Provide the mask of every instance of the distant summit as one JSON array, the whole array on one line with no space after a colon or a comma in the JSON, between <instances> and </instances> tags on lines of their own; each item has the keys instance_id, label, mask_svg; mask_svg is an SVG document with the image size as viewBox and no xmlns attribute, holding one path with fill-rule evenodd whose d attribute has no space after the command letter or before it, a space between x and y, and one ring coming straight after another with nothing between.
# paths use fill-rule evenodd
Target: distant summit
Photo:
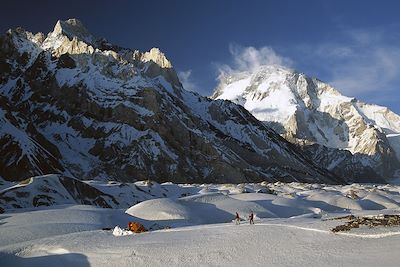
<instances>
[{"instance_id":1,"label":"distant summit","mask_svg":"<svg viewBox=\"0 0 400 267\"><path fill-rule=\"evenodd\" d=\"M399 168L400 150L400 116L394 113L385 107L367 104L352 98L341 95L336 89L325 83L288 68L279 66L262 66L251 72L239 72L223 76L212 97L214 99L225 99L241 105L254 115L258 119L275 130L288 140L305 148L312 148L313 159L329 169L343 175L352 176L362 169L367 170L369 166L378 175L389 178L394 176ZM376 175L372 172L368 174L363 171L360 176L367 177ZM327 149L319 149L317 154L316 145L322 145ZM349 151L355 157L351 157L342 151Z\"/></svg>"}]
</instances>

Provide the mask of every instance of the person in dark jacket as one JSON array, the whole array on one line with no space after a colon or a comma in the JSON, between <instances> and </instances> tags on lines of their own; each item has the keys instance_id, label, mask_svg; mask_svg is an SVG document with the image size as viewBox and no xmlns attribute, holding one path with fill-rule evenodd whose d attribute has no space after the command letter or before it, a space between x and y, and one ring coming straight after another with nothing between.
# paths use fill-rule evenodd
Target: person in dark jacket
<instances>
[{"instance_id":1,"label":"person in dark jacket","mask_svg":"<svg viewBox=\"0 0 400 267\"><path fill-rule=\"evenodd\" d=\"M250 224L254 224L254 215L252 211L249 216L249 220Z\"/></svg>"}]
</instances>

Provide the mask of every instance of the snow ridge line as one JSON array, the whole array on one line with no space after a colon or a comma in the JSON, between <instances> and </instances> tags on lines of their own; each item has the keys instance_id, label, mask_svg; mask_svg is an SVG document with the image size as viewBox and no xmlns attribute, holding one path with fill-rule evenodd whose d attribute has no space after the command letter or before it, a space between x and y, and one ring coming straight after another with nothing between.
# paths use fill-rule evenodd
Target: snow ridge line
<instances>
[{"instance_id":1,"label":"snow ridge line","mask_svg":"<svg viewBox=\"0 0 400 267\"><path fill-rule=\"evenodd\" d=\"M179 232L197 230L205 228L209 229L216 228L220 228L229 226L230 227L235 227L250 226L246 224L238 225L231 224L227 223L229 224L216 224L212 226L201 225L197 226L192 226L182 227L171 229L165 229L154 231L155 232ZM331 233L331 231L312 228L302 227L298 226L281 224L263 223L257 223L253 225L252 224L251 227L258 226L276 226L292 228L308 231L311 231L325 233Z\"/></svg>"},{"instance_id":2,"label":"snow ridge line","mask_svg":"<svg viewBox=\"0 0 400 267\"><path fill-rule=\"evenodd\" d=\"M398 232L393 232L374 234L367 234L345 233L334 233L329 230L326 230L311 228L304 227L292 225L279 224L267 223L258 223L253 225L250 227L259 226L274 226L292 228L307 231L317 232L320 233L340 235L345 236L352 237L356 237L368 239L374 239L383 238L387 237L400 235L400 231ZM220 228L229 226L232 227L237 227L237 225L221 224L223 225L214 225L210 227L208 225L207 227L203 225L202 226L188 227L183 227L172 229L163 230L155 231L156 232L179 232L196 230L204 228L210 229L211 228Z\"/></svg>"},{"instance_id":3,"label":"snow ridge line","mask_svg":"<svg viewBox=\"0 0 400 267\"><path fill-rule=\"evenodd\" d=\"M336 233L336 234L345 236L354 237L358 237L368 239L375 239L387 237L400 235L400 232L386 232L388 233L372 234L364 234L346 233Z\"/></svg>"}]
</instances>

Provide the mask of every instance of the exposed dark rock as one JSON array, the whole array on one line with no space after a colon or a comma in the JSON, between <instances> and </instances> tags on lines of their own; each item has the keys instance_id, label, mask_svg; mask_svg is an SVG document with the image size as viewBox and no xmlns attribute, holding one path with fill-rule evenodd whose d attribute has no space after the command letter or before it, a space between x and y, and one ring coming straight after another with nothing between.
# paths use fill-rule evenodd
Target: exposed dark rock
<instances>
[{"instance_id":1,"label":"exposed dark rock","mask_svg":"<svg viewBox=\"0 0 400 267\"><path fill-rule=\"evenodd\" d=\"M33 205L34 207L45 206L50 206L54 203L54 199L50 196L46 195L39 194L41 195L36 195L33 199Z\"/></svg>"},{"instance_id":2,"label":"exposed dark rock","mask_svg":"<svg viewBox=\"0 0 400 267\"><path fill-rule=\"evenodd\" d=\"M72 69L76 67L75 61L68 55L70 54L63 54L58 58L57 67L60 68L65 68Z\"/></svg>"},{"instance_id":3,"label":"exposed dark rock","mask_svg":"<svg viewBox=\"0 0 400 267\"><path fill-rule=\"evenodd\" d=\"M356 228L360 228L360 226L365 226L371 228L377 227L380 226L389 227L396 226L400 226L400 215L382 215L371 217L356 217L351 215L351 216L344 217L335 219L348 219L349 221L342 225L337 226L330 231L334 232L338 232L349 231L352 229Z\"/></svg>"},{"instance_id":4,"label":"exposed dark rock","mask_svg":"<svg viewBox=\"0 0 400 267\"><path fill-rule=\"evenodd\" d=\"M113 196L106 194L91 186L81 181L71 178L63 177L59 177L60 181L67 190L74 198L77 202L77 203L89 205L93 205L105 208L112 208L105 199L106 197L116 205L118 205L118 203Z\"/></svg>"}]
</instances>

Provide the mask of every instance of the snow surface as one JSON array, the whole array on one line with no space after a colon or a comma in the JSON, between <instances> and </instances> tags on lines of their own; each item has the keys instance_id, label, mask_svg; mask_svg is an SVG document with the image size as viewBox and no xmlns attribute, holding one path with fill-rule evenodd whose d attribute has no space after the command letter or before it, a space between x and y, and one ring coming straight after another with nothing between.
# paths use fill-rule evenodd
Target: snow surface
<instances>
[{"instance_id":1,"label":"snow surface","mask_svg":"<svg viewBox=\"0 0 400 267\"><path fill-rule=\"evenodd\" d=\"M2 266L233 266L393 266L397 266L400 258L397 252L400 239L400 227L361 228L341 233L334 233L329 230L345 221L343 220L325 220L349 214L372 216L383 214L399 214L400 186L392 185L367 185L328 186L317 184L290 183L223 185L178 185L170 183L161 184L145 182L138 182L133 185L141 189L136 192L154 192L154 198L137 204L127 209L106 209L81 205L61 205L37 209L10 210L0 216L0 261ZM115 196L118 192L118 183L111 182L107 184L93 181L86 182ZM142 223L150 232L135 234L124 229L130 220ZM251 211L255 213L255 225L248 225L247 216ZM242 221L239 226L232 223L235 212L239 212ZM166 192L170 197L160 198ZM255 193L262 190L270 193ZM353 192L357 197L350 197Z\"/></svg>"},{"instance_id":2,"label":"snow surface","mask_svg":"<svg viewBox=\"0 0 400 267\"><path fill-rule=\"evenodd\" d=\"M290 71L282 68L277 68L269 67L262 70L266 73L262 73L264 79L259 84L260 74L245 76L241 79L228 84L224 87L221 95L219 95L217 99L225 99L230 100L241 105L251 112L255 117L261 121L274 121L278 122L287 121L289 118L296 110L297 101L291 89L284 83L286 76L290 74ZM257 86L257 91L253 95L251 90L249 90L253 83Z\"/></svg>"}]
</instances>

